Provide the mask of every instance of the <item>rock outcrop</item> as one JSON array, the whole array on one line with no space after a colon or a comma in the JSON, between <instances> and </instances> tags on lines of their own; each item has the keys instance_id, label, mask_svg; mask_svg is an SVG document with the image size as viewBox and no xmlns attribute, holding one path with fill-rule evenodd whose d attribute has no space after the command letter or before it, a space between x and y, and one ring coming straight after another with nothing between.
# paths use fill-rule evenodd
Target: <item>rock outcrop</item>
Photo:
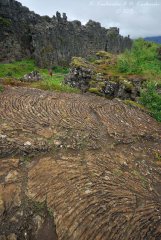
<instances>
[{"instance_id":1,"label":"rock outcrop","mask_svg":"<svg viewBox=\"0 0 161 240\"><path fill-rule=\"evenodd\" d=\"M20 81L25 82L35 82L39 81L43 79L39 72L36 70L34 71L30 72L32 73L25 74L23 78L20 79Z\"/></svg>"},{"instance_id":2,"label":"rock outcrop","mask_svg":"<svg viewBox=\"0 0 161 240\"><path fill-rule=\"evenodd\" d=\"M72 87L78 88L83 92L88 92L96 94L100 96L111 98L119 98L125 100L125 99L136 100L140 96L140 92L142 87L145 80L142 76L138 76L134 75L130 76L124 76L117 74L113 74L113 75L108 72L108 66L115 65L115 56L107 52L102 51L97 53L97 59L93 64L84 59L79 57L79 58L73 57L69 74L65 78L64 83Z\"/></svg>"},{"instance_id":3,"label":"rock outcrop","mask_svg":"<svg viewBox=\"0 0 161 240\"><path fill-rule=\"evenodd\" d=\"M132 42L129 37L122 37L119 33L119 29L115 28L105 29L98 23L91 20L84 26L78 21L68 21L65 12L62 17L58 11L52 18L45 16L42 17L28 10L28 8L24 7L18 2L14 0L0 0L0 25L1 29L0 36L0 61L5 61L18 60L24 57L32 57L36 60L37 64L43 67L46 66L50 67L50 66L59 64L64 65L68 64L73 56L80 56L85 57L94 53L99 50L107 50L111 52L122 52L127 48L131 48Z\"/></svg>"},{"instance_id":4,"label":"rock outcrop","mask_svg":"<svg viewBox=\"0 0 161 240\"><path fill-rule=\"evenodd\" d=\"M0 197L0 240L12 240L101 240L161 240L161 206L160 202L161 196L161 125L143 111L136 107L126 105L120 100L109 100L96 96L75 94L55 93L33 89L6 87L5 91L0 94Z\"/></svg>"}]
</instances>

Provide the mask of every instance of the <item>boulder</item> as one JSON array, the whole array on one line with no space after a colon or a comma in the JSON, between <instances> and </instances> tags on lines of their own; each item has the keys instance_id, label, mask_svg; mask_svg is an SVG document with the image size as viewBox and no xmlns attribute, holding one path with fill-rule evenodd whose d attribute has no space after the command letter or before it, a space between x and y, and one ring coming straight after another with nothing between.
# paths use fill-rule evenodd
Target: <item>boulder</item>
<instances>
[{"instance_id":1,"label":"boulder","mask_svg":"<svg viewBox=\"0 0 161 240\"><path fill-rule=\"evenodd\" d=\"M94 75L93 69L92 71L93 66L88 63L85 59L79 57L77 58L75 57L72 59L70 71L66 78L65 77L64 83L70 85L71 87L75 87L81 89L79 90L83 91L83 92L88 90L90 85L89 85L93 75Z\"/></svg>"},{"instance_id":2,"label":"boulder","mask_svg":"<svg viewBox=\"0 0 161 240\"><path fill-rule=\"evenodd\" d=\"M21 81L26 82L36 82L42 80L42 77L38 71L32 71L31 73L25 74L23 78L20 79Z\"/></svg>"}]
</instances>

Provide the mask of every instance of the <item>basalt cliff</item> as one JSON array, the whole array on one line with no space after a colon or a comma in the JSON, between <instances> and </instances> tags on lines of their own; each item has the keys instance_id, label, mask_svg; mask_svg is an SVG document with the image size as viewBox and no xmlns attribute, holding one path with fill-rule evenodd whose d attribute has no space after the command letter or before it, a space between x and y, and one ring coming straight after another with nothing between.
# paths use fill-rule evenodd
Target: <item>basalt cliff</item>
<instances>
[{"instance_id":1,"label":"basalt cliff","mask_svg":"<svg viewBox=\"0 0 161 240\"><path fill-rule=\"evenodd\" d=\"M114 53L118 53L122 52L127 48L131 48L132 42L129 37L124 37L119 34L119 29L115 27L108 29L101 27L100 23L90 20L86 25L82 25L80 21L68 21L66 14L64 12L62 15L58 12L51 18L47 16L40 16L31 11L20 3L14 0L0 0L0 50L1 48L0 57L0 61L3 62L22 59L27 57L34 58L39 66L43 67L55 65L64 65L68 64L73 56L77 56L86 57L93 54L99 50L103 50Z\"/></svg>"}]
</instances>

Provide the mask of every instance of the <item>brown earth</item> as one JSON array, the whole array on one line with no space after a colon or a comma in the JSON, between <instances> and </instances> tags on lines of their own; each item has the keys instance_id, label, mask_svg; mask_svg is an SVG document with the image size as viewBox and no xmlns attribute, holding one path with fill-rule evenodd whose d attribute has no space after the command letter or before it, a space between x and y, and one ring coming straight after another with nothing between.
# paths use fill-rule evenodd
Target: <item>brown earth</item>
<instances>
[{"instance_id":1,"label":"brown earth","mask_svg":"<svg viewBox=\"0 0 161 240\"><path fill-rule=\"evenodd\" d=\"M28 239L37 240L161 240L161 125L144 112L136 107L128 106L119 100L108 100L96 96L46 92L41 90L13 87L7 87L4 92L0 94L0 205L0 240L24 240Z\"/></svg>"}]
</instances>

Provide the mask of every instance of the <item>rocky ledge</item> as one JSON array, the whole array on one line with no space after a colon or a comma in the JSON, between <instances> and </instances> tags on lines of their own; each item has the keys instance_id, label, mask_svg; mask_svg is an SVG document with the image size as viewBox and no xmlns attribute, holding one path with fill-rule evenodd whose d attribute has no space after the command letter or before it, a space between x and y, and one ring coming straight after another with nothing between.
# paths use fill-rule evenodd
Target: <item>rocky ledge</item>
<instances>
[{"instance_id":1,"label":"rocky ledge","mask_svg":"<svg viewBox=\"0 0 161 240\"><path fill-rule=\"evenodd\" d=\"M80 21L68 21L66 14L61 14L58 12L51 18L47 16L40 16L29 10L28 8L24 7L18 2L14 0L0 0L0 50L0 61L5 62L19 60L27 57L30 58L34 58L39 66L45 67L49 68L54 65L68 65L73 56L80 56L85 57L94 53L99 50L104 50L112 52L121 52L132 47L132 40L128 37L120 36L119 29L114 27L109 29L103 28L100 23L90 20L86 25L82 25Z\"/></svg>"},{"instance_id":2,"label":"rocky ledge","mask_svg":"<svg viewBox=\"0 0 161 240\"><path fill-rule=\"evenodd\" d=\"M145 81L146 81L144 77L137 75L131 75L123 76L117 73L113 74L110 73L111 68L112 64L114 67L116 63L116 56L104 51L101 51L96 54L96 58L94 62L90 62L85 59L78 57L73 57L71 64L70 73L65 77L64 83L69 85L73 87L79 88L82 92L88 92L92 93L109 98L119 98L123 100L128 99L136 101L140 94L141 89ZM110 69L107 68L110 66Z\"/></svg>"}]
</instances>

